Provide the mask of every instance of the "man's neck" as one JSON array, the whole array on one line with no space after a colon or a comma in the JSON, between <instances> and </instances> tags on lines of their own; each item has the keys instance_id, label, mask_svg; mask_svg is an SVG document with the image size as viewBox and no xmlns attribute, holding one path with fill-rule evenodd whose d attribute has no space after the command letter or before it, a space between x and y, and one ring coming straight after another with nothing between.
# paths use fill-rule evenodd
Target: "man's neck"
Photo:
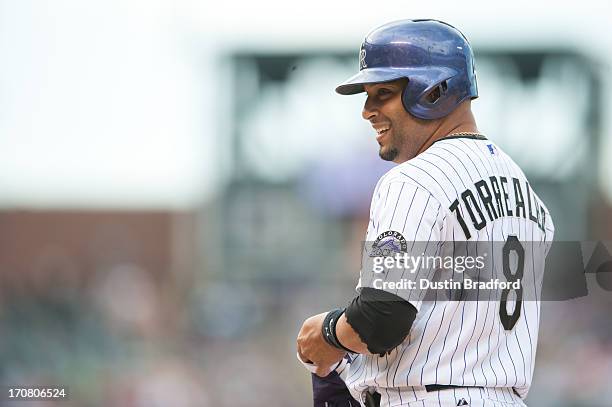
<instances>
[{"instance_id":1,"label":"man's neck","mask_svg":"<svg viewBox=\"0 0 612 407\"><path fill-rule=\"evenodd\" d=\"M479 133L478 129L476 125L474 117L468 105L466 106L461 106L455 111L448 116L447 120L441 121L439 126L435 130L425 141L416 154L420 154L429 148L435 142L450 135L458 133Z\"/></svg>"}]
</instances>

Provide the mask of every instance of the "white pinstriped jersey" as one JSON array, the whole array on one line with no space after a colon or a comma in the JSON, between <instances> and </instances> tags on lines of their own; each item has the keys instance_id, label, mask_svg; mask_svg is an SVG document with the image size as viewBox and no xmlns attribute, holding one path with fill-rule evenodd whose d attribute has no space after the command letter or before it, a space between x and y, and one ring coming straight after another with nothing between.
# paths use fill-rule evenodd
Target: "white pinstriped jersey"
<instances>
[{"instance_id":1,"label":"white pinstriped jersey","mask_svg":"<svg viewBox=\"0 0 612 407\"><path fill-rule=\"evenodd\" d=\"M524 174L514 161L490 140L466 136L452 136L438 141L418 156L393 168L379 180L373 195L366 242L380 241L387 231L399 232L405 240L408 253L414 241L424 243L418 254L440 255L443 250L453 250L454 245L442 244L438 242L473 241L493 247L493 242L506 242L514 235L524 250L524 279L534 279L524 296L532 299L519 302L520 316L506 327L500 319L500 300L490 301L484 296L476 301L450 301L436 296L432 301L423 301L422 293L417 294L417 290L397 290L382 288L408 300L419 310L409 334L402 344L385 355L357 355L346 374L345 382L357 400L365 389L375 387L383 398L383 405L396 405L419 400L419 395L411 387L435 384L491 388L498 387L503 401L505 391L509 401L513 392L524 398L530 386L534 365L538 335L540 306L537 288L541 286L545 258L554 234L554 226L547 208L532 190ZM401 276L411 279L432 277L433 267ZM362 284L366 270L362 269L358 290Z\"/></svg>"}]
</instances>

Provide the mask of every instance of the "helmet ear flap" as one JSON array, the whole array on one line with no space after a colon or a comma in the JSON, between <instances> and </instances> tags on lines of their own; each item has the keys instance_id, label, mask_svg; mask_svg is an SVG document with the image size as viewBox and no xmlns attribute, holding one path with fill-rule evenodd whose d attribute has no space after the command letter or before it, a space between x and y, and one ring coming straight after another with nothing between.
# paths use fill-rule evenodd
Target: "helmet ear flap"
<instances>
[{"instance_id":1,"label":"helmet ear flap","mask_svg":"<svg viewBox=\"0 0 612 407\"><path fill-rule=\"evenodd\" d=\"M448 92L448 81L445 79L429 90L426 94L415 100L411 100L410 96L414 99L414 95L410 95L411 92L418 93L418 85L411 88L410 83L407 83L403 91L402 98L403 105L406 111L420 118L424 118L414 112L414 102L420 99L420 104L418 101L417 104L423 106L424 103L429 106L435 105L447 96ZM412 105L413 111L408 107ZM428 118L432 119L433 117Z\"/></svg>"},{"instance_id":2,"label":"helmet ear flap","mask_svg":"<svg viewBox=\"0 0 612 407\"><path fill-rule=\"evenodd\" d=\"M434 104L443 96L445 95L448 89L448 85L446 80L444 80L430 91L425 97L425 98L429 103Z\"/></svg>"}]
</instances>

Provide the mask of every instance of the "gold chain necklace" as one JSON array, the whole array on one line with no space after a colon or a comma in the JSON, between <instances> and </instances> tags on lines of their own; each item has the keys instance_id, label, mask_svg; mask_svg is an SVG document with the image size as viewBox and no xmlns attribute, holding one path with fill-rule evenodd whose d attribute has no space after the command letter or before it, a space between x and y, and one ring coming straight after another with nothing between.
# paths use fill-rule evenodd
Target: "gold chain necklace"
<instances>
[{"instance_id":1,"label":"gold chain necklace","mask_svg":"<svg viewBox=\"0 0 612 407\"><path fill-rule=\"evenodd\" d=\"M472 136L481 137L485 137L484 135L480 133L470 132L459 132L455 133L452 133L444 137L459 136Z\"/></svg>"}]
</instances>

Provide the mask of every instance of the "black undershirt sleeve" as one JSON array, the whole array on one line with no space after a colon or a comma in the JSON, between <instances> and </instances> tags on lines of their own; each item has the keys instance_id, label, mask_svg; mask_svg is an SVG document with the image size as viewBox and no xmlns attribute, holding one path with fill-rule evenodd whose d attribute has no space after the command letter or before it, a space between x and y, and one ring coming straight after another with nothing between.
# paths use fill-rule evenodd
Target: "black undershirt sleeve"
<instances>
[{"instance_id":1,"label":"black undershirt sleeve","mask_svg":"<svg viewBox=\"0 0 612 407\"><path fill-rule=\"evenodd\" d=\"M417 313L417 309L407 301L398 296L388 292L364 286L358 296L353 299L345 311L347 321L356 332L372 354L383 354L400 345L409 333Z\"/></svg>"}]
</instances>

